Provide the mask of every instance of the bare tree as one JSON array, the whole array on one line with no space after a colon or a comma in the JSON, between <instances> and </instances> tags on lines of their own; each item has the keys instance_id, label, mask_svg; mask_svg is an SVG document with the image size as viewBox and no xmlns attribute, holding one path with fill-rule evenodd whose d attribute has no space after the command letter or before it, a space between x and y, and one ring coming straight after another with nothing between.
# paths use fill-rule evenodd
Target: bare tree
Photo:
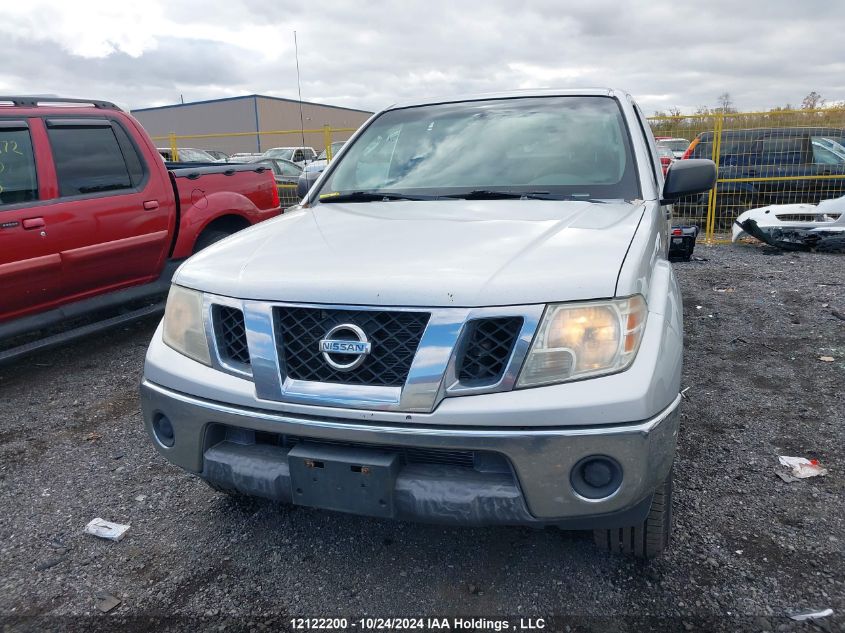
<instances>
[{"instance_id":1,"label":"bare tree","mask_svg":"<svg viewBox=\"0 0 845 633\"><path fill-rule=\"evenodd\" d=\"M680 108L676 106L673 106L668 108L668 112L670 116L682 116L682 113Z\"/></svg>"},{"instance_id":2,"label":"bare tree","mask_svg":"<svg viewBox=\"0 0 845 633\"><path fill-rule=\"evenodd\" d=\"M810 93L805 96L802 102L801 108L806 110L810 110L820 108L824 106L825 101L820 94L815 91L811 91Z\"/></svg>"},{"instance_id":3,"label":"bare tree","mask_svg":"<svg viewBox=\"0 0 845 633\"><path fill-rule=\"evenodd\" d=\"M724 114L736 112L736 110L733 106L733 102L731 96L729 92L724 92L717 97L718 106L715 109L716 112L719 112Z\"/></svg>"}]
</instances>

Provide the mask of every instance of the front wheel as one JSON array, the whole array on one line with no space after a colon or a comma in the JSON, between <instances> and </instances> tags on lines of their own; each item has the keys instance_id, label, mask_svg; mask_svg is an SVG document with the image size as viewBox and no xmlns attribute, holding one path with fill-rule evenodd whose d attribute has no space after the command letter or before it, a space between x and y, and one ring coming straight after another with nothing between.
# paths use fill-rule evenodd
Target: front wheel
<instances>
[{"instance_id":1,"label":"front wheel","mask_svg":"<svg viewBox=\"0 0 845 633\"><path fill-rule=\"evenodd\" d=\"M660 555L669 545L672 527L672 471L666 479L659 485L654 494L650 511L644 522L634 526L610 529L594 529L594 536L596 544L601 550L624 554L643 559L651 559Z\"/></svg>"},{"instance_id":2,"label":"front wheel","mask_svg":"<svg viewBox=\"0 0 845 633\"><path fill-rule=\"evenodd\" d=\"M196 253L231 235L232 231L221 229L207 229L196 239L194 250L193 252Z\"/></svg>"}]
</instances>

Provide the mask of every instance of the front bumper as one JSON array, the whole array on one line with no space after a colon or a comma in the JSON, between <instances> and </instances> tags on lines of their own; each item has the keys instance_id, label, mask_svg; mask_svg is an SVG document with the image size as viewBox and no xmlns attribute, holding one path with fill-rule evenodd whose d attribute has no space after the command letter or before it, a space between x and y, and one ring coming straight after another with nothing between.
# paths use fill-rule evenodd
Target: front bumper
<instances>
[{"instance_id":1,"label":"front bumper","mask_svg":"<svg viewBox=\"0 0 845 633\"><path fill-rule=\"evenodd\" d=\"M473 451L504 457L508 472L435 464L404 464L397 474L394 489L394 518L472 524L551 524L574 529L635 525L646 516L654 489L669 473L675 452L680 396L654 417L637 423L535 428L514 427L462 428L408 424L370 423L354 420L302 415L229 405L178 392L145 380L140 391L145 424L158 450L173 463L224 488L289 503L292 499L287 447L256 441L257 433L263 437L292 436L314 443L348 444L360 447L389 447L393 450ZM570 471L579 460L592 454L612 457L623 469L622 485L610 496L599 500L584 499L570 485ZM168 448L156 439L152 422L163 414L173 423L175 442Z\"/></svg>"}]
</instances>

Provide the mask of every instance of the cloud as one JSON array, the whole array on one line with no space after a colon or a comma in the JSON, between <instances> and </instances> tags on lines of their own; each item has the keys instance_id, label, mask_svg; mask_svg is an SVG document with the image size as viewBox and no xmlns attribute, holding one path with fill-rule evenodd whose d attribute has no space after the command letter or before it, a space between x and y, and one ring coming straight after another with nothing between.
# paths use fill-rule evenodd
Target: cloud
<instances>
[{"instance_id":1,"label":"cloud","mask_svg":"<svg viewBox=\"0 0 845 633\"><path fill-rule=\"evenodd\" d=\"M148 0L142 3L51 2L32 0L5 7L0 29L5 43L0 75L3 92L64 94L110 99L138 107L205 99L253 92L295 98L297 90L292 31L298 31L303 99L372 110L409 97L537 87L615 86L632 92L646 112L676 106L690 111L701 105L715 105L717 94L728 91L739 109L763 109L789 102L796 104L812 89L829 99L845 99L845 68L839 48L845 4L759 0L740 3L718 0L702 4L640 0L563 3L553 0L517 3L500 0L465 0L459 4L442 0L364 3L245 0L206 0L199 11L196 3L179 0Z\"/></svg>"}]
</instances>

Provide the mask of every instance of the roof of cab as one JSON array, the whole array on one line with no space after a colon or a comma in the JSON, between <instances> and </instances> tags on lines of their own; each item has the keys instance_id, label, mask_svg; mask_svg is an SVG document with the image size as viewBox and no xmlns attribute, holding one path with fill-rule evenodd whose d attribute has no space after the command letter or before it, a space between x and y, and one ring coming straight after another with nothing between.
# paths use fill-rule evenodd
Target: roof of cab
<instances>
[{"instance_id":1,"label":"roof of cab","mask_svg":"<svg viewBox=\"0 0 845 633\"><path fill-rule=\"evenodd\" d=\"M604 96L621 97L627 94L623 91L607 88L568 88L564 89L542 89L518 90L468 94L415 99L398 102L383 109L386 110L398 109L416 106L498 99L534 97L569 96Z\"/></svg>"}]
</instances>

